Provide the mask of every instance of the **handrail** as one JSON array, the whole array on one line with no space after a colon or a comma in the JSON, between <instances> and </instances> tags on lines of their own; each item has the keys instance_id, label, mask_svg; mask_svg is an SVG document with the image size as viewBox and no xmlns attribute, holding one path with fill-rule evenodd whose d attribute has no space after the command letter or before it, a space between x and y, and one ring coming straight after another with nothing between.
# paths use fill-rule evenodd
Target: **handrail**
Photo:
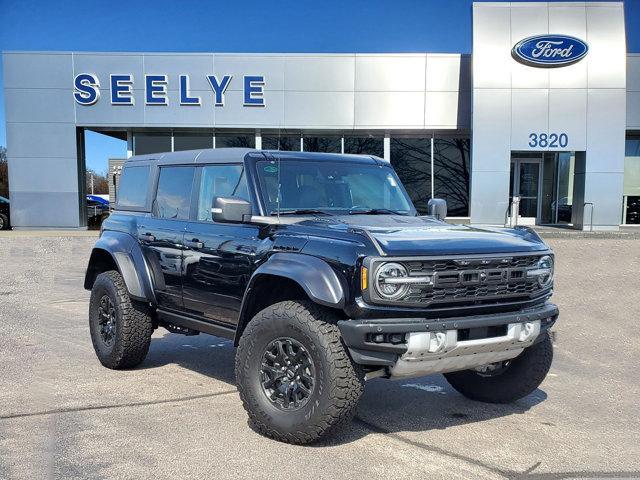
<instances>
[{"instance_id":1,"label":"handrail","mask_svg":"<svg viewBox=\"0 0 640 480\"><path fill-rule=\"evenodd\" d=\"M594 203L592 202L584 202L583 207L583 219L584 217L584 210L587 205L590 205L591 207L590 223L590 227L589 231L592 232L593 230L593 219L594 207Z\"/></svg>"},{"instance_id":2,"label":"handrail","mask_svg":"<svg viewBox=\"0 0 640 480\"><path fill-rule=\"evenodd\" d=\"M509 197L509 200L507 208L505 212L504 221L504 227L511 226L511 222L508 223L507 220L510 216L509 214L510 212L512 201L512 197Z\"/></svg>"}]
</instances>

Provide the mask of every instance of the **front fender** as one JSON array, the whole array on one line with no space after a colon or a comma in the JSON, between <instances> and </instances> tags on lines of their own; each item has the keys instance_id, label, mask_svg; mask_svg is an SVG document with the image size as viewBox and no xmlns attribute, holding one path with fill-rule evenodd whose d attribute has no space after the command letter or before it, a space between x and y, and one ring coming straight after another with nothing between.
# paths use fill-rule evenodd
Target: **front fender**
<instances>
[{"instance_id":1,"label":"front fender","mask_svg":"<svg viewBox=\"0 0 640 480\"><path fill-rule=\"evenodd\" d=\"M325 306L336 308L343 308L346 300L345 289L337 274L325 261L313 256L296 253L277 253L272 256L254 272L249 283L250 289L260 275L266 274L289 278L300 285L312 301Z\"/></svg>"},{"instance_id":2,"label":"front fender","mask_svg":"<svg viewBox=\"0 0 640 480\"><path fill-rule=\"evenodd\" d=\"M156 304L152 278L148 264L136 239L127 233L111 231L104 231L94 246L85 279L85 288L91 288L95 277L95 261L102 251L110 255L123 278L130 296L137 300L150 302Z\"/></svg>"}]
</instances>

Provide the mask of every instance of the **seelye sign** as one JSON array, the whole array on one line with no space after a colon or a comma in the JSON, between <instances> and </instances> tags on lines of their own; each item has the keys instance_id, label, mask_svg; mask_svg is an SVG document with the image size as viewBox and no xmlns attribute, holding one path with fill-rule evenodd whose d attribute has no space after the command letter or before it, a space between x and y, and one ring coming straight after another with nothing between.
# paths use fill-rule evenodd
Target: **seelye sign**
<instances>
[{"instance_id":1,"label":"seelye sign","mask_svg":"<svg viewBox=\"0 0 640 480\"><path fill-rule=\"evenodd\" d=\"M101 82L97 75L90 73L80 73L74 77L74 98L77 103L84 106L94 105L100 100L101 90ZM134 78L132 74L110 74L108 82L108 87L111 105L134 105L135 101L133 92ZM168 75L155 75L144 75L144 97L146 105L168 105ZM265 107L264 95L265 79L263 75L246 75L242 77L243 97L243 105L249 107ZM212 90L215 107L222 107L225 103L225 93L232 81L232 75L225 75L221 77L214 75L207 75L207 81ZM190 90L190 75L179 75L179 87L178 92L180 105L193 105L198 106L202 104L202 97L193 95Z\"/></svg>"},{"instance_id":2,"label":"seelye sign","mask_svg":"<svg viewBox=\"0 0 640 480\"><path fill-rule=\"evenodd\" d=\"M546 34L528 37L518 42L512 49L512 57L518 62L529 66L546 68L561 67L573 64L579 61L587 55L588 49L588 45L584 41L572 36L556 34Z\"/></svg>"}]
</instances>

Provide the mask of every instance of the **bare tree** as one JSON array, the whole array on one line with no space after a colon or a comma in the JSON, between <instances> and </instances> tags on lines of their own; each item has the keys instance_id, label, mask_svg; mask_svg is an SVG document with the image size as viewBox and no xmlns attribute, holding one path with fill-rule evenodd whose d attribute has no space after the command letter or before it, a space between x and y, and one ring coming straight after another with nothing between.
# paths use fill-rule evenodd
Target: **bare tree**
<instances>
[{"instance_id":1,"label":"bare tree","mask_svg":"<svg viewBox=\"0 0 640 480\"><path fill-rule=\"evenodd\" d=\"M92 194L92 190L94 194L108 194L109 192L108 177L104 174L98 173L91 169L86 169L86 185L87 193ZM91 184L93 178L93 191Z\"/></svg>"}]
</instances>

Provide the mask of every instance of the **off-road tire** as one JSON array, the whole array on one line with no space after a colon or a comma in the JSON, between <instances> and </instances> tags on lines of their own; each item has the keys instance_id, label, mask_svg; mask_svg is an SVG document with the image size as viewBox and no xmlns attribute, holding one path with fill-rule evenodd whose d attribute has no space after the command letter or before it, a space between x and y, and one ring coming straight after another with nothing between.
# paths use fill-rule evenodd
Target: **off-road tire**
<instances>
[{"instance_id":1,"label":"off-road tire","mask_svg":"<svg viewBox=\"0 0 640 480\"><path fill-rule=\"evenodd\" d=\"M543 338L533 345L527 348L517 357L513 359L504 371L492 376L484 376L474 370L467 370L443 374L451 386L467 398L481 402L502 404L513 402L530 394L540 385L545 378L551 366L553 357L553 348L551 339L548 332L543 332Z\"/></svg>"},{"instance_id":2,"label":"off-road tire","mask_svg":"<svg viewBox=\"0 0 640 480\"><path fill-rule=\"evenodd\" d=\"M9 228L9 222L8 218L4 214L0 214L0 230L10 229Z\"/></svg>"},{"instance_id":3,"label":"off-road tire","mask_svg":"<svg viewBox=\"0 0 640 480\"><path fill-rule=\"evenodd\" d=\"M118 271L108 271L98 275L94 283L91 293L89 319L91 337L96 354L103 366L112 369L122 369L133 368L143 361L149 349L153 327L153 323L147 307L142 303L133 301L129 296L123 279ZM108 296L114 304L116 313L116 331L113 343L108 346L100 335L99 316L98 311L101 299L104 295Z\"/></svg>"},{"instance_id":4,"label":"off-road tire","mask_svg":"<svg viewBox=\"0 0 640 480\"><path fill-rule=\"evenodd\" d=\"M329 311L310 302L300 301L284 301L265 308L250 321L242 335L236 355L235 372L239 392L253 428L263 435L286 443L305 444L316 441L338 430L352 419L364 387L364 371L352 361L341 339L336 317ZM275 406L263 391L261 381L261 364L265 350L271 342L282 337L288 337L300 342L308 352L314 364L316 372L315 387L307 403L295 411L282 411Z\"/></svg>"}]
</instances>

